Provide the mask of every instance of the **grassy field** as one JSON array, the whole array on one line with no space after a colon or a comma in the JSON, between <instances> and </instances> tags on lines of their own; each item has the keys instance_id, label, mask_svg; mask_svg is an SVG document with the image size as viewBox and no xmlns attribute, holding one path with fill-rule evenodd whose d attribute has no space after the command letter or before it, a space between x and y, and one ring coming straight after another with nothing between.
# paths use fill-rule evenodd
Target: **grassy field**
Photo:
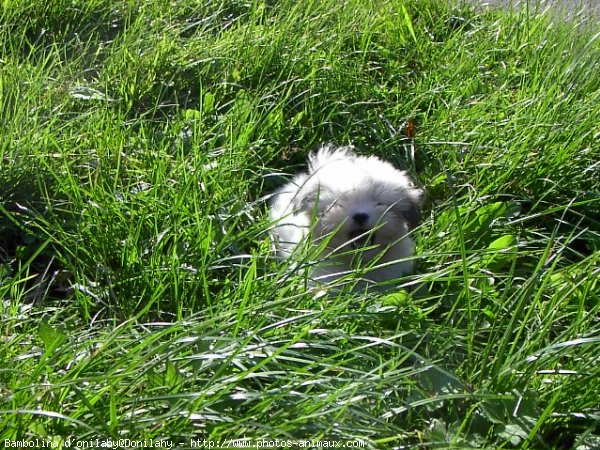
<instances>
[{"instance_id":1,"label":"grassy field","mask_svg":"<svg viewBox=\"0 0 600 450\"><path fill-rule=\"evenodd\" d=\"M0 440L5 447L28 444L56 448L167 443L179 448L220 447L310 448L335 442L356 448L471 448L592 449L600 447L600 40L594 29L523 13L481 12L439 1L227 0L8 0L0 6ZM416 231L418 273L385 294L353 293L348 285L325 293L309 287L292 268L274 259L268 239L267 201L271 192L304 163L307 153L324 142L354 143L361 154L375 154L409 171L427 191L423 223ZM404 288L419 282L418 295Z\"/></svg>"}]
</instances>

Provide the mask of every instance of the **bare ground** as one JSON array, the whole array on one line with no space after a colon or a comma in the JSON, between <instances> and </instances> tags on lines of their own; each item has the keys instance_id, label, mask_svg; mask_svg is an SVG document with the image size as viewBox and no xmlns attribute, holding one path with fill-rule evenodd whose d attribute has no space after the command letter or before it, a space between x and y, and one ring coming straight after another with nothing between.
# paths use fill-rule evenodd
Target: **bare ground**
<instances>
[{"instance_id":1,"label":"bare ground","mask_svg":"<svg viewBox=\"0 0 600 450\"><path fill-rule=\"evenodd\" d=\"M573 20L577 22L597 22L600 18L600 0L467 0L469 3L481 5L482 8L516 8L520 9L527 8L531 11L536 12L543 12L547 11L560 17L564 17L569 20Z\"/></svg>"}]
</instances>

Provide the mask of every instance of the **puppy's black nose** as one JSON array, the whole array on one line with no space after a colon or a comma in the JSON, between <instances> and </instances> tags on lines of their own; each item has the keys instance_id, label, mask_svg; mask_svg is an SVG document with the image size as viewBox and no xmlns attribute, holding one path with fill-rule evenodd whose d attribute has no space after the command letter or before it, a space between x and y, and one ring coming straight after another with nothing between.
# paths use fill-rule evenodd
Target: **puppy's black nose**
<instances>
[{"instance_id":1,"label":"puppy's black nose","mask_svg":"<svg viewBox=\"0 0 600 450\"><path fill-rule=\"evenodd\" d=\"M369 215L365 213L357 213L352 216L352 217L356 224L360 226L364 226L367 222L369 218Z\"/></svg>"}]
</instances>

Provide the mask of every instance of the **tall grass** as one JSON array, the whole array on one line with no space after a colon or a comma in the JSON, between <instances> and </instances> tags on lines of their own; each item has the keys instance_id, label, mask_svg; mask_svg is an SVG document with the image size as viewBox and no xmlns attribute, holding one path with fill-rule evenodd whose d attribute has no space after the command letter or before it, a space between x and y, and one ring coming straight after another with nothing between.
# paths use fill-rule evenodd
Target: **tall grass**
<instances>
[{"instance_id":1,"label":"tall grass","mask_svg":"<svg viewBox=\"0 0 600 450\"><path fill-rule=\"evenodd\" d=\"M5 2L0 8L0 295L1 299L0 438L4 444L36 439L63 448L96 439L162 439L186 449L203 439L227 449L227 438L254 447L279 439L296 445L337 440L370 448L594 448L599 445L599 226L600 44L593 28L533 13L478 12L469 7L426 0L383 2L182 0L26 2ZM416 231L419 272L386 293L356 293L348 285L326 290L307 286L301 272L273 258L268 238L267 200L274 189L301 166L309 150L326 141L355 144L361 153L378 155L411 172L428 193L423 223Z\"/></svg>"}]
</instances>

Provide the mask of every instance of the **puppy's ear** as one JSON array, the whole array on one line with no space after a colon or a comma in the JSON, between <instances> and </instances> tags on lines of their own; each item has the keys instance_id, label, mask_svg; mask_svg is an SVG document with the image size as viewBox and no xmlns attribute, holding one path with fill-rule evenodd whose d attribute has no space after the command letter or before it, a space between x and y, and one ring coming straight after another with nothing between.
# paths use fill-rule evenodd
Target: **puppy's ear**
<instances>
[{"instance_id":1,"label":"puppy's ear","mask_svg":"<svg viewBox=\"0 0 600 450\"><path fill-rule=\"evenodd\" d=\"M421 217L421 211L423 200L424 195L424 191L420 189L416 188L412 188L405 194L407 202L400 202L403 204L403 208L401 212L402 215L405 219L408 225L411 230L417 227L420 221Z\"/></svg>"},{"instance_id":2,"label":"puppy's ear","mask_svg":"<svg viewBox=\"0 0 600 450\"><path fill-rule=\"evenodd\" d=\"M319 184L315 184L307 188L301 190L295 197L292 202L294 211L299 211L310 212L314 210L318 207L319 198L323 190Z\"/></svg>"}]
</instances>

